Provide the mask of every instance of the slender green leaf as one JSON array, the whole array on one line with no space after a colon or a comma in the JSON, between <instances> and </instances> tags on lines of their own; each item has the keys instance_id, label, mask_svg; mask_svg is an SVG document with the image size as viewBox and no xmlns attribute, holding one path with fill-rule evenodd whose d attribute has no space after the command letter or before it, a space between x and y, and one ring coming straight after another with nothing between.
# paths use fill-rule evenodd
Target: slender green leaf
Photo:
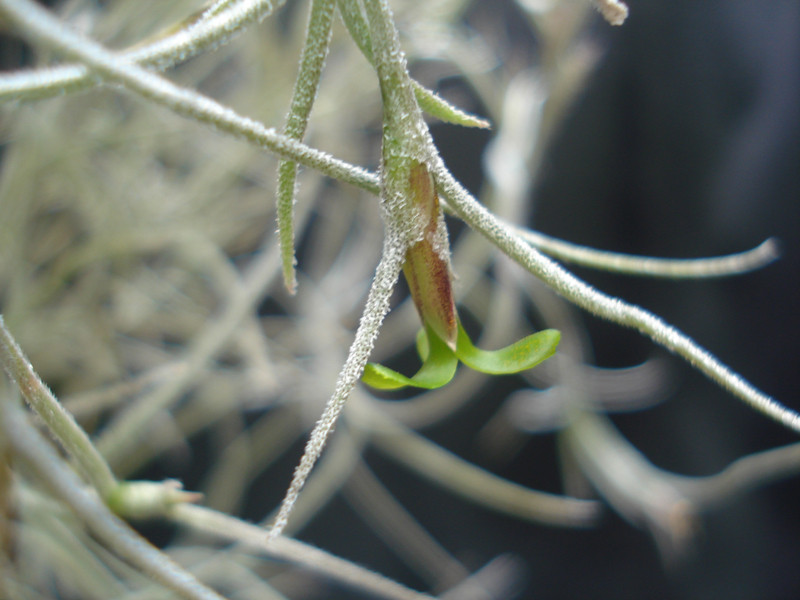
<instances>
[{"instance_id":1,"label":"slender green leaf","mask_svg":"<svg viewBox=\"0 0 800 600\"><path fill-rule=\"evenodd\" d=\"M333 0L314 0L311 5L305 45L284 132L286 136L298 140L302 139L308 123L309 116L315 100L331 37L331 29L335 5ZM296 192L297 167L295 163L290 161L280 161L278 175L277 204L277 219L282 266L285 286L290 293L294 293L296 289L294 238L294 207Z\"/></svg>"},{"instance_id":2,"label":"slender green leaf","mask_svg":"<svg viewBox=\"0 0 800 600\"><path fill-rule=\"evenodd\" d=\"M474 370L489 374L496 375L517 373L536 366L554 354L560 339L560 334L557 330L547 329L525 337L515 343L495 351L482 350L474 346L459 321L456 354L459 360Z\"/></svg>"},{"instance_id":3,"label":"slender green leaf","mask_svg":"<svg viewBox=\"0 0 800 600\"><path fill-rule=\"evenodd\" d=\"M432 91L426 88L414 80L412 80L414 92L421 109L426 113L447 123L469 127L474 127L486 129L491 128L491 123L485 119L469 113L451 104L441 97Z\"/></svg>"}]
</instances>

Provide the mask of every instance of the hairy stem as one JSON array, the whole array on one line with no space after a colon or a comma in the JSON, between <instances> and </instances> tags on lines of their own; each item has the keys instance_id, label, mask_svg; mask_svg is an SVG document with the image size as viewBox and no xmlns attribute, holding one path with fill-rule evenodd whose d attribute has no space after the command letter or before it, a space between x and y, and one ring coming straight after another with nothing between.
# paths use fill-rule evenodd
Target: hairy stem
<instances>
[{"instance_id":1,"label":"hairy stem","mask_svg":"<svg viewBox=\"0 0 800 600\"><path fill-rule=\"evenodd\" d=\"M375 596L392 600L431 600L430 596L409 589L387 578L309 545L286 537L278 537L274 539L265 539L261 528L212 510L201 507L183 504L175 506L168 515L173 521L199 531L210 533L223 539L238 542L265 555L306 567L311 570L329 577L333 580L363 591Z\"/></svg>"},{"instance_id":2,"label":"hairy stem","mask_svg":"<svg viewBox=\"0 0 800 600\"><path fill-rule=\"evenodd\" d=\"M313 0L311 7L305 43L284 134L291 139L301 140L305 132L312 107L314 103L330 42L332 21L335 8L334 0ZM281 161L278 168L277 213L278 228L285 287L290 293L294 293L296 288L294 241L294 220L293 215L296 192L297 167L295 163L290 161Z\"/></svg>"},{"instance_id":3,"label":"hairy stem","mask_svg":"<svg viewBox=\"0 0 800 600\"><path fill-rule=\"evenodd\" d=\"M39 377L5 325L2 315L0 315L0 361L11 379L18 387L27 403L32 407L63 446L77 462L81 470L102 497L107 498L117 486L117 482L108 464L94 446L86 433L65 409Z\"/></svg>"},{"instance_id":4,"label":"hairy stem","mask_svg":"<svg viewBox=\"0 0 800 600\"><path fill-rule=\"evenodd\" d=\"M96 73L109 81L121 84L124 88L192 120L206 124L308 167L319 171L335 179L353 184L378 194L379 178L365 170L334 158L328 154L309 147L277 132L252 119L240 115L231 109L195 91L178 86L162 77L124 59L121 55L107 50L101 45L78 34L61 23L48 11L29 0L0 0L0 11L17 30L35 43L42 43L85 63Z\"/></svg>"},{"instance_id":5,"label":"hairy stem","mask_svg":"<svg viewBox=\"0 0 800 600\"><path fill-rule=\"evenodd\" d=\"M559 260L605 271L636 276L659 277L674 279L704 279L737 275L762 268L777 259L779 255L778 246L775 240L767 239L756 247L746 251L723 256L686 259L673 259L634 255L603 251L562 241L535 231L519 228L514 228L518 234L541 252Z\"/></svg>"},{"instance_id":6,"label":"hairy stem","mask_svg":"<svg viewBox=\"0 0 800 600\"><path fill-rule=\"evenodd\" d=\"M89 528L93 534L117 554L135 566L144 574L189 600L225 600L220 595L200 582L194 577L153 546L108 509L98 497L84 487L77 477L55 453L41 435L27 420L21 410L10 402L0 402L0 425L16 456L25 461L37 474L72 510Z\"/></svg>"},{"instance_id":7,"label":"hairy stem","mask_svg":"<svg viewBox=\"0 0 800 600\"><path fill-rule=\"evenodd\" d=\"M319 457L352 390L360 378L374 346L382 322L389 310L389 301L404 261L405 246L389 224L385 239L383 253L375 274L358 328L333 393L322 415L311 432L300 463L296 469L288 490L283 500L270 533L271 539L280 536L287 524L293 506L310 473Z\"/></svg>"},{"instance_id":8,"label":"hairy stem","mask_svg":"<svg viewBox=\"0 0 800 600\"><path fill-rule=\"evenodd\" d=\"M225 43L248 26L265 18L286 0L239 0L224 7L212 7L203 13L199 19L165 37L121 53L120 56L130 62L165 70L196 55ZM25 100L36 100L85 89L101 83L88 66L81 64L76 64L22 71L0 76L0 102L14 99Z\"/></svg>"}]
</instances>

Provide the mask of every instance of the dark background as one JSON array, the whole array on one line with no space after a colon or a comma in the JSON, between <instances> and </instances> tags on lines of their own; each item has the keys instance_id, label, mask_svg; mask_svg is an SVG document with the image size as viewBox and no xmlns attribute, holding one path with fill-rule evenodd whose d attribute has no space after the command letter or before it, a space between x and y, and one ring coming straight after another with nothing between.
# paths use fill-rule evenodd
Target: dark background
<instances>
[{"instance_id":1,"label":"dark background","mask_svg":"<svg viewBox=\"0 0 800 600\"><path fill-rule=\"evenodd\" d=\"M591 32L607 52L549 151L536 188L534 227L546 233L598 248L666 257L706 256L745 250L774 235L781 241L782 259L761 272L730 279L702 282L652 281L577 271L605 291L641 305L682 329L761 389L797 410L800 406L797 341L800 328L800 5L795 1L669 1L630 1L631 17L621 28L611 28L598 19ZM795 480L759 490L706 516L694 553L668 570L661 566L654 543L616 518L610 518L597 532L567 533L508 527L506 534L534 567L525 598L800 598L800 487ZM614 419L623 432L658 466L693 475L711 474L741 455L797 440L795 436L756 414L676 360L671 361L678 386L668 402L653 410ZM597 362L604 367L634 364L659 352L638 334L586 317ZM528 461L541 460L533 448Z\"/></svg>"},{"instance_id":2,"label":"dark background","mask_svg":"<svg viewBox=\"0 0 800 600\"><path fill-rule=\"evenodd\" d=\"M586 277L606 291L646 307L682 329L765 392L798 411L800 404L797 343L800 323L800 2L779 0L763 2L703 0L699 2L631 1L631 17L622 28L596 27L608 52L548 155L536 196L535 226L544 232L596 247L657 256L680 257L703 256L740 251L773 236L781 241L782 258L762 271L737 278L705 282L657 282L585 273ZM600 533L594 556L577 541L576 561L586 566L560 590L553 584L548 594L531 593L529 597L662 598L800 598L800 487L795 480L759 490L707 516L694 554L668 572L658 568L657 554L613 521ZM646 413L614 418L625 434L659 466L694 475L713 473L743 454L795 441L797 437L757 415L674 359L679 387L665 405ZM598 363L609 367L630 364L653 354L653 348L636 334L587 318Z\"/></svg>"}]
</instances>

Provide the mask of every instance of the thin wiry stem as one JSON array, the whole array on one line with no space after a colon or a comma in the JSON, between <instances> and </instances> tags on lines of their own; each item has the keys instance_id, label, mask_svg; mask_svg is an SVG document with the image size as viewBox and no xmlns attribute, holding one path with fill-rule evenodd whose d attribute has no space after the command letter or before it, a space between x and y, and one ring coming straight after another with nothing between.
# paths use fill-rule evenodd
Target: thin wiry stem
<instances>
[{"instance_id":1,"label":"thin wiry stem","mask_svg":"<svg viewBox=\"0 0 800 600\"><path fill-rule=\"evenodd\" d=\"M213 50L226 43L249 26L260 22L284 4L286 0L235 0L213 5L203 12L197 20L186 27L162 39L138 48L133 49L125 56L132 62L145 66L151 66L163 70L182 62L205 51Z\"/></svg>"},{"instance_id":2,"label":"thin wiry stem","mask_svg":"<svg viewBox=\"0 0 800 600\"><path fill-rule=\"evenodd\" d=\"M452 176L440 159L434 171L442 192L455 212L467 223L486 237L501 250L568 300L595 315L637 330L664 347L682 357L712 380L760 412L800 433L800 414L782 405L753 386L682 332L646 310L605 294L588 285L533 248L472 197Z\"/></svg>"},{"instance_id":3,"label":"thin wiry stem","mask_svg":"<svg viewBox=\"0 0 800 600\"><path fill-rule=\"evenodd\" d=\"M280 536L287 524L292 508L314 465L318 459L352 390L360 378L374 346L382 322L389 310L389 301L405 258L405 244L389 222L387 229L382 256L375 273L362 316L347 358L341 371L333 394L311 433L300 462L294 473L292 481L281 505L270 533L271 539Z\"/></svg>"},{"instance_id":4,"label":"thin wiry stem","mask_svg":"<svg viewBox=\"0 0 800 600\"><path fill-rule=\"evenodd\" d=\"M212 357L216 355L263 296L279 270L279 257L276 247L258 256L243 275L241 284L233 288L226 303L215 320L194 339L187 350L184 362L185 368L166 383L144 396L136 403L131 405L109 424L100 437L97 444L104 456L119 470L122 461L126 470L139 465L130 465L132 450L138 443L143 432L154 417L167 408L188 388L192 386Z\"/></svg>"},{"instance_id":5,"label":"thin wiry stem","mask_svg":"<svg viewBox=\"0 0 800 600\"><path fill-rule=\"evenodd\" d=\"M75 459L84 474L103 498L107 498L117 486L117 481L108 464L94 446L86 433L66 410L42 381L6 327L2 315L0 315L0 360L10 378L17 385L26 401L36 412L63 446Z\"/></svg>"},{"instance_id":6,"label":"thin wiry stem","mask_svg":"<svg viewBox=\"0 0 800 600\"><path fill-rule=\"evenodd\" d=\"M195 91L178 86L158 75L127 61L119 55L69 29L49 12L29 0L1 0L0 11L19 31L34 42L48 45L89 65L92 69L110 82L117 82L130 91L134 92L183 116L208 125L308 167L319 171L335 179L352 184L378 194L379 182L376 176L359 167L352 165L284 136L254 120L240 115L231 109Z\"/></svg>"},{"instance_id":7,"label":"thin wiry stem","mask_svg":"<svg viewBox=\"0 0 800 600\"><path fill-rule=\"evenodd\" d=\"M467 569L445 550L386 488L362 460L357 466L344 489L346 499L361 519L410 567L435 588L440 589L456 583L469 576Z\"/></svg>"},{"instance_id":8,"label":"thin wiry stem","mask_svg":"<svg viewBox=\"0 0 800 600\"><path fill-rule=\"evenodd\" d=\"M0 425L6 438L17 457L25 461L40 478L79 516L98 539L145 574L185 598L192 600L224 600L222 596L206 586L149 543L123 521L110 512L97 496L83 486L78 478L56 454L40 434L28 421L20 409L11 402L0 402Z\"/></svg>"},{"instance_id":9,"label":"thin wiry stem","mask_svg":"<svg viewBox=\"0 0 800 600\"><path fill-rule=\"evenodd\" d=\"M699 509L706 510L729 501L741 494L772 482L790 478L800 472L800 442L751 454L737 459L717 474L701 477L673 476L675 485L694 500Z\"/></svg>"},{"instance_id":10,"label":"thin wiry stem","mask_svg":"<svg viewBox=\"0 0 800 600\"><path fill-rule=\"evenodd\" d=\"M398 224L411 225L414 220L409 209L410 200L402 197L410 192L408 180L411 165L426 164L437 152L415 97L405 58L388 4L381 0L366 0L365 7L371 35L373 60L380 84L383 105L382 182L382 200ZM408 233L415 237L421 235L420 230Z\"/></svg>"},{"instance_id":11,"label":"thin wiry stem","mask_svg":"<svg viewBox=\"0 0 800 600\"><path fill-rule=\"evenodd\" d=\"M681 552L688 544L694 532L698 515L701 511L710 509L754 488L800 473L800 444L797 443L748 455L733 462L717 474L706 476L690 476L680 475L657 468L615 429L607 418L584 409L572 412L569 426L563 431L563 438L591 481L620 514L637 524L649 527L666 556Z\"/></svg>"},{"instance_id":12,"label":"thin wiry stem","mask_svg":"<svg viewBox=\"0 0 800 600\"><path fill-rule=\"evenodd\" d=\"M471 501L497 511L530 521L555 526L578 527L590 527L596 522L600 506L595 502L551 494L534 490L504 479L463 460L410 430L375 413L371 415L376 432L374 442L381 450L435 484L443 487Z\"/></svg>"},{"instance_id":13,"label":"thin wiry stem","mask_svg":"<svg viewBox=\"0 0 800 600\"><path fill-rule=\"evenodd\" d=\"M361 2L349 0L337 0L338 9L343 22L347 28L351 37L367 60L374 65L374 59L372 47L372 42L368 24L362 10Z\"/></svg>"},{"instance_id":14,"label":"thin wiry stem","mask_svg":"<svg viewBox=\"0 0 800 600\"><path fill-rule=\"evenodd\" d=\"M168 36L119 54L127 61L164 70L189 59L204 51L215 48L227 42L249 25L262 21L286 0L238 0L234 2L217 3L201 14L200 18ZM0 101L41 99L88 88L101 83L88 66L80 64L23 71L0 76Z\"/></svg>"},{"instance_id":15,"label":"thin wiry stem","mask_svg":"<svg viewBox=\"0 0 800 600\"><path fill-rule=\"evenodd\" d=\"M314 103L330 42L332 21L335 8L334 0L312 0L306 38L284 134L291 139L301 140L305 132L312 107ZM277 205L277 221L285 287L291 293L295 293L296 287L294 241L294 221L293 217L296 189L297 165L290 161L281 161L278 170Z\"/></svg>"},{"instance_id":16,"label":"thin wiry stem","mask_svg":"<svg viewBox=\"0 0 800 600\"><path fill-rule=\"evenodd\" d=\"M320 457L295 504L292 509L291 519L284 530L284 537L289 537L302 530L330 501L334 495L338 494L341 488L350 478L366 446L368 435L360 431L339 431L336 436L332 436L324 452ZM274 514L263 521L267 525L271 524Z\"/></svg>"},{"instance_id":17,"label":"thin wiry stem","mask_svg":"<svg viewBox=\"0 0 800 600\"><path fill-rule=\"evenodd\" d=\"M199 11L199 15L195 18L198 21L206 20L214 16L229 10L233 7L241 2L241 0L216 0L209 6L207 5Z\"/></svg>"},{"instance_id":18,"label":"thin wiry stem","mask_svg":"<svg viewBox=\"0 0 800 600\"><path fill-rule=\"evenodd\" d=\"M553 258L579 265L620 274L677 279L704 279L736 275L759 269L771 263L779 257L778 245L774 239L768 239L753 249L738 253L716 257L689 259L672 259L630 255L621 253L603 251L559 240L535 231L519 228L514 228L517 233L534 247Z\"/></svg>"},{"instance_id":19,"label":"thin wiry stem","mask_svg":"<svg viewBox=\"0 0 800 600\"><path fill-rule=\"evenodd\" d=\"M665 557L671 557L684 551L694 530L696 514L694 504L666 473L652 465L644 456L614 429L609 420L588 410L574 410L570 416L569 425L562 434L573 455L592 484L617 512L632 523L649 529Z\"/></svg>"},{"instance_id":20,"label":"thin wiry stem","mask_svg":"<svg viewBox=\"0 0 800 600\"><path fill-rule=\"evenodd\" d=\"M302 566L331 578L333 580L380 597L392 600L432 600L427 594L416 592L380 575L309 545L286 537L278 537L274 539L265 539L262 529L221 513L202 507L186 505L177 505L170 511L169 516L173 521L200 531L211 533L222 538L240 543L261 553Z\"/></svg>"},{"instance_id":21,"label":"thin wiry stem","mask_svg":"<svg viewBox=\"0 0 800 600\"><path fill-rule=\"evenodd\" d=\"M386 228L382 254L354 340L332 396L314 428L269 535L273 538L279 536L286 526L293 506L314 465L318 459L353 388L362 375L382 323L389 309L389 300L403 264L408 246L419 238L421 226L409 198L409 171L412 164L423 164L435 150L413 94L403 55L399 48L399 38L386 5L371 0L366 7L372 33L373 53L382 91L384 110L383 160L381 176L381 199Z\"/></svg>"}]
</instances>

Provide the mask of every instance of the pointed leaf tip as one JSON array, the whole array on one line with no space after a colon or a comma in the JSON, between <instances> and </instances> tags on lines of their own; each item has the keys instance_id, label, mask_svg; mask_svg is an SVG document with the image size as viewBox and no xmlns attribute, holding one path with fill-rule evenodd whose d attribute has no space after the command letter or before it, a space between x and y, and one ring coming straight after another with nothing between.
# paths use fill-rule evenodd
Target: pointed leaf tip
<instances>
[{"instance_id":1,"label":"pointed leaf tip","mask_svg":"<svg viewBox=\"0 0 800 600\"><path fill-rule=\"evenodd\" d=\"M552 329L544 330L530 335L510 345L495 351L481 350L473 345L459 321L456 354L459 360L474 370L493 375L514 374L534 367L553 355L560 340L560 332Z\"/></svg>"},{"instance_id":2,"label":"pointed leaf tip","mask_svg":"<svg viewBox=\"0 0 800 600\"><path fill-rule=\"evenodd\" d=\"M412 81L416 98L421 109L426 113L447 123L468 127L487 129L491 129L491 124L488 120L466 112L449 103L432 91L424 87L416 81Z\"/></svg>"}]
</instances>

